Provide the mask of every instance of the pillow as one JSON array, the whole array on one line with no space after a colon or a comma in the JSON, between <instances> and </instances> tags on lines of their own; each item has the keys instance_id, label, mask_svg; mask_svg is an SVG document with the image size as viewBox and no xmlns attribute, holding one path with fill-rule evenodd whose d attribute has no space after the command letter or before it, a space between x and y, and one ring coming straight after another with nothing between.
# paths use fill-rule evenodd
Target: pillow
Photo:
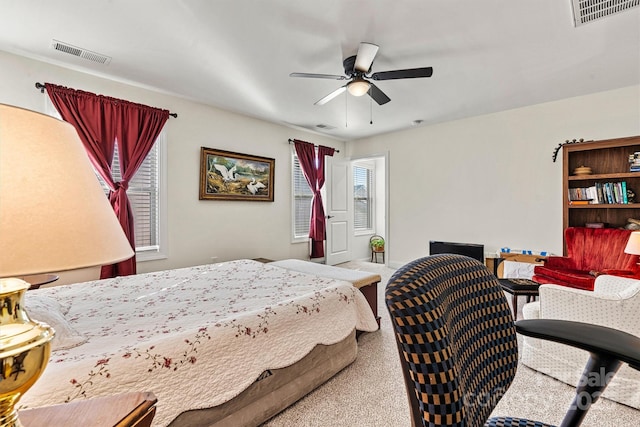
<instances>
[{"instance_id":1,"label":"pillow","mask_svg":"<svg viewBox=\"0 0 640 427\"><path fill-rule=\"evenodd\" d=\"M51 351L62 350L67 350L83 344L88 341L87 337L73 329L64 316L64 308L53 298L42 295L37 295L37 291L30 291L25 294L24 299L25 309L32 320L40 321L45 323L54 328L55 334L51 344Z\"/></svg>"}]
</instances>

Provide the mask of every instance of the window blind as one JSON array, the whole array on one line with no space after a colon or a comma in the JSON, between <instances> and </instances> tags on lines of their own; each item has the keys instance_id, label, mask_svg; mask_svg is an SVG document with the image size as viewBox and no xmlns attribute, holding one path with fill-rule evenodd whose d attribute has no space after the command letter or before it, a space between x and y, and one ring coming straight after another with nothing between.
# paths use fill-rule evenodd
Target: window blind
<instances>
[{"instance_id":1,"label":"window blind","mask_svg":"<svg viewBox=\"0 0 640 427\"><path fill-rule=\"evenodd\" d=\"M133 211L135 235L136 252L149 251L159 251L158 235L159 219L159 186L158 163L158 144L156 143L148 154L143 163L129 183L127 194ZM112 175L115 182L120 181L122 176L118 151L118 145L116 144L112 166ZM109 194L109 189L100 175L96 174L105 193Z\"/></svg>"},{"instance_id":2,"label":"window blind","mask_svg":"<svg viewBox=\"0 0 640 427\"><path fill-rule=\"evenodd\" d=\"M311 211L311 206L313 194L302 171L297 155L294 152L293 157L293 178L294 200L294 238L308 237L310 225Z\"/></svg>"},{"instance_id":3,"label":"window blind","mask_svg":"<svg viewBox=\"0 0 640 427\"><path fill-rule=\"evenodd\" d=\"M353 166L354 193L354 230L367 230L373 228L372 219L372 200L373 174L371 169L359 166Z\"/></svg>"}]
</instances>

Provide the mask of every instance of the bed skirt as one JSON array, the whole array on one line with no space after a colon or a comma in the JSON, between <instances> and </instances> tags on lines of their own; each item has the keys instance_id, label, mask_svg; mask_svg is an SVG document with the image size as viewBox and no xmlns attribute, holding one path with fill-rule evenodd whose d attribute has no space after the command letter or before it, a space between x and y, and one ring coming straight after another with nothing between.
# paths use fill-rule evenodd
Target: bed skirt
<instances>
[{"instance_id":1,"label":"bed skirt","mask_svg":"<svg viewBox=\"0 0 640 427\"><path fill-rule=\"evenodd\" d=\"M266 372L248 388L235 398L220 405L214 407L183 412L170 423L168 427L251 427L260 425L300 399L328 380L355 360L357 353L357 343L354 330L347 338L331 346L318 345L304 358L291 366Z\"/></svg>"}]
</instances>

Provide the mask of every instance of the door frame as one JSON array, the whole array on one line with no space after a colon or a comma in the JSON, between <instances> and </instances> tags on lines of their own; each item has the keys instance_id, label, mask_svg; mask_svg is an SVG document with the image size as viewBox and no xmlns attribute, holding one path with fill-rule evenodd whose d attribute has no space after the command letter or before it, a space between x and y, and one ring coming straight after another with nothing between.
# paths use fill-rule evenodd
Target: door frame
<instances>
[{"instance_id":1,"label":"door frame","mask_svg":"<svg viewBox=\"0 0 640 427\"><path fill-rule=\"evenodd\" d=\"M379 234L383 236L385 240L385 248L384 265L388 266L390 262L390 252L392 245L392 241L390 233L389 211L390 209L390 195L389 188L390 184L389 175L389 157L390 155L389 150L381 153L375 153L348 158L351 163L369 160L374 160L383 159L384 179L384 185L383 189L384 204L383 208L384 214L383 230L375 230L375 234ZM376 168L376 173L378 173L378 168ZM376 193L379 193L378 189L376 189ZM377 199L375 203L380 203ZM367 257L367 261L371 260Z\"/></svg>"}]
</instances>

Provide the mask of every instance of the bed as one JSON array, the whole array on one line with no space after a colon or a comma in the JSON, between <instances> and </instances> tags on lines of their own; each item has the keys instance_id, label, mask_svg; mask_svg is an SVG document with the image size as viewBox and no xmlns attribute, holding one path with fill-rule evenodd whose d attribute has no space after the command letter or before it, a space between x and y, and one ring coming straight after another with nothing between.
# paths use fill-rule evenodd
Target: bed
<instances>
[{"instance_id":1,"label":"bed","mask_svg":"<svg viewBox=\"0 0 640 427\"><path fill-rule=\"evenodd\" d=\"M151 391L159 398L153 426L258 425L313 389L353 361L357 351L354 330L375 331L378 326L365 297L349 282L312 275L250 260L240 260L28 291L24 303L32 318L50 323L57 331L49 364L42 376L18 403L22 409L133 391Z\"/></svg>"}]
</instances>

